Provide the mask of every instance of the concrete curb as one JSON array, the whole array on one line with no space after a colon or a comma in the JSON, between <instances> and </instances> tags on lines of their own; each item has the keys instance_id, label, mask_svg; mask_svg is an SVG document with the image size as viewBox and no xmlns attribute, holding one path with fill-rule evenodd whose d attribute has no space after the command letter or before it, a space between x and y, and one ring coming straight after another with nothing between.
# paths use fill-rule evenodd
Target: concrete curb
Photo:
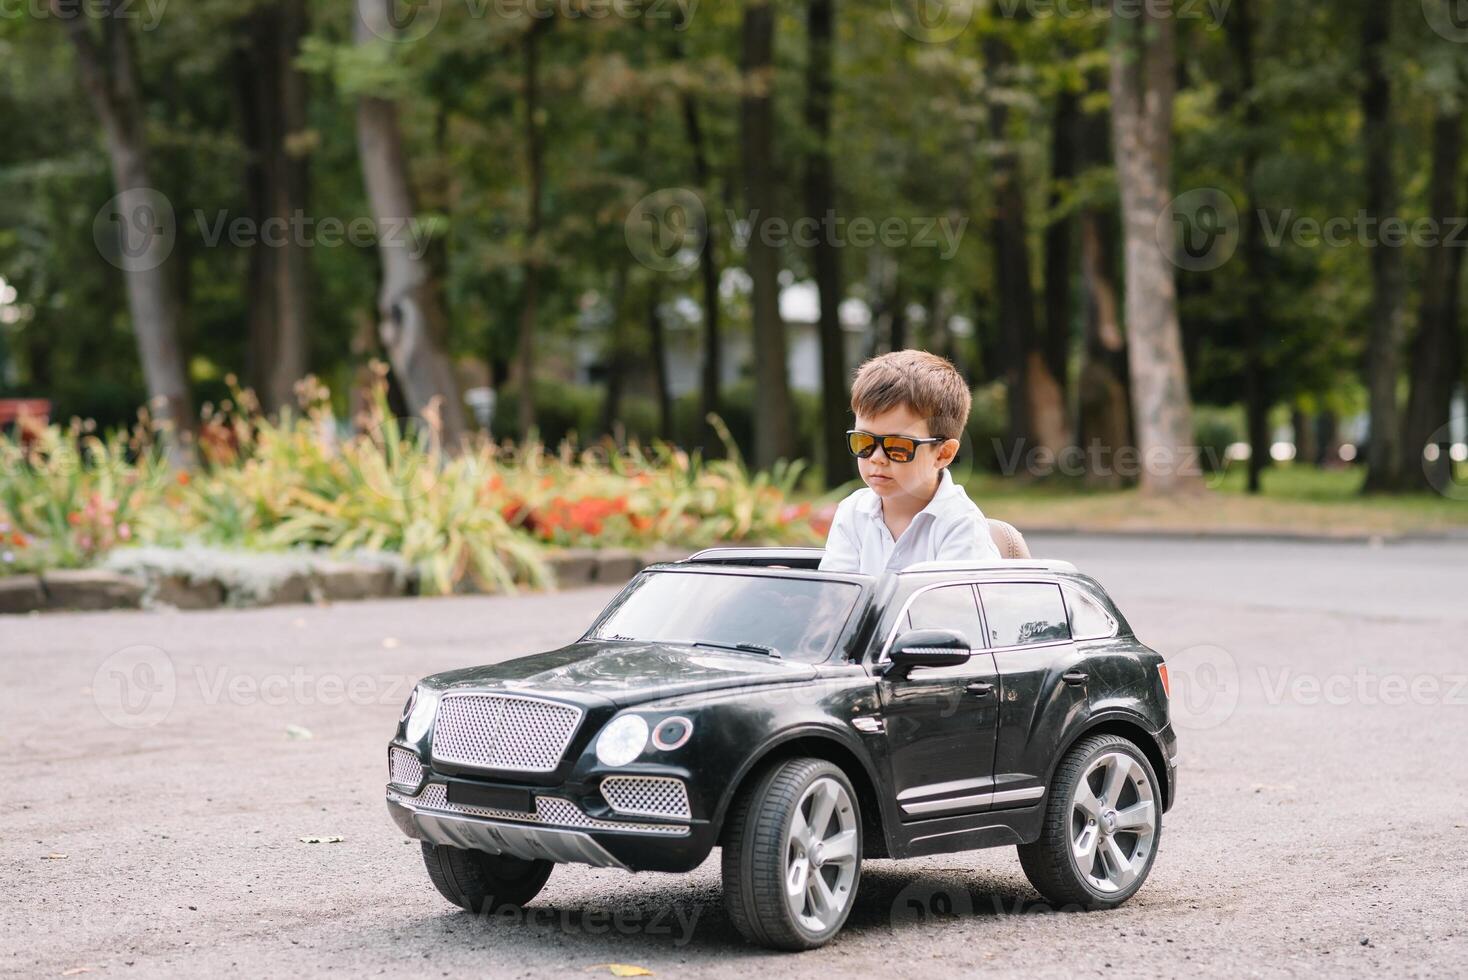
<instances>
[{"instance_id":1,"label":"concrete curb","mask_svg":"<svg viewBox=\"0 0 1468 980\"><path fill-rule=\"evenodd\" d=\"M1021 531L1027 538L1037 536L1085 536L1123 538L1143 538L1173 540L1223 540L1269 542L1382 545L1425 542L1468 541L1468 529L1445 529L1434 532L1378 532L1359 530L1328 532L1309 530L1221 528L1139 528L1095 527L1080 525L1026 525Z\"/></svg>"}]
</instances>

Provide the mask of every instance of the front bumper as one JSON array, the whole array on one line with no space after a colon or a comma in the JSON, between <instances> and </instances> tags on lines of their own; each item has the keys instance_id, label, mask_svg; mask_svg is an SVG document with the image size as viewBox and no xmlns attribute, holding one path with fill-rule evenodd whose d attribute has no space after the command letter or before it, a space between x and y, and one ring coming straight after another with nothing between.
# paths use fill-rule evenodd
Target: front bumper
<instances>
[{"instance_id":1,"label":"front bumper","mask_svg":"<svg viewBox=\"0 0 1468 980\"><path fill-rule=\"evenodd\" d=\"M428 774L417 793L411 787L389 782L385 799L392 819L407 836L432 843L528 859L539 859L637 871L688 871L702 863L714 845L712 829L706 820L692 819L684 823L591 816L565 787L537 788L533 797L534 813L500 810L449 801L446 779Z\"/></svg>"}]
</instances>

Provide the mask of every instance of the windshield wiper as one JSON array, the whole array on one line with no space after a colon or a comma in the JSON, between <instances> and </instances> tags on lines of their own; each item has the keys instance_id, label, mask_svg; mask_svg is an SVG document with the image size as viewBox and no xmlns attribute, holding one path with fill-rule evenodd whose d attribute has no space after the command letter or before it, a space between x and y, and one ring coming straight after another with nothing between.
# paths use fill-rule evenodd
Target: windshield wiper
<instances>
[{"instance_id":1,"label":"windshield wiper","mask_svg":"<svg viewBox=\"0 0 1468 980\"><path fill-rule=\"evenodd\" d=\"M726 644L706 641L693 643L694 647L707 647L751 653L755 653L776 659L782 659L782 655L776 648L766 645L751 643Z\"/></svg>"}]
</instances>

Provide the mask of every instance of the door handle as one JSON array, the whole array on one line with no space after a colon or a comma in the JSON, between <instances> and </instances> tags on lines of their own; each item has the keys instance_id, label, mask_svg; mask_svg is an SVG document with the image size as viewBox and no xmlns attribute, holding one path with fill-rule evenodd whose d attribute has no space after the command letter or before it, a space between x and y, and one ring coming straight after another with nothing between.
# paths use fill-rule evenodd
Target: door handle
<instances>
[{"instance_id":1,"label":"door handle","mask_svg":"<svg viewBox=\"0 0 1468 980\"><path fill-rule=\"evenodd\" d=\"M1062 680L1067 684L1073 686L1082 686L1088 681L1088 674L1078 670L1073 670L1067 672L1062 675Z\"/></svg>"},{"instance_id":2,"label":"door handle","mask_svg":"<svg viewBox=\"0 0 1468 980\"><path fill-rule=\"evenodd\" d=\"M977 697L984 697L990 694L993 690L993 684L986 682L971 682L965 688L966 692Z\"/></svg>"}]
</instances>

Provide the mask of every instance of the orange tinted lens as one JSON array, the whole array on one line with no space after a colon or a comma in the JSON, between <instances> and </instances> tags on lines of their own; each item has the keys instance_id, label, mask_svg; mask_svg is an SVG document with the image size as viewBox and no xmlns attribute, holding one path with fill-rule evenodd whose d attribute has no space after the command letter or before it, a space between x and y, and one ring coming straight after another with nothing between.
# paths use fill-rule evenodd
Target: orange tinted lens
<instances>
[{"instance_id":1,"label":"orange tinted lens","mask_svg":"<svg viewBox=\"0 0 1468 980\"><path fill-rule=\"evenodd\" d=\"M916 447L915 443L908 439L900 437L889 437L883 440L883 449L888 458L894 462L904 462L911 461L915 455Z\"/></svg>"},{"instance_id":2,"label":"orange tinted lens","mask_svg":"<svg viewBox=\"0 0 1468 980\"><path fill-rule=\"evenodd\" d=\"M858 432L850 432L848 436L848 444L850 452L857 457L865 458L873 453L876 443L875 438L869 434Z\"/></svg>"}]
</instances>

